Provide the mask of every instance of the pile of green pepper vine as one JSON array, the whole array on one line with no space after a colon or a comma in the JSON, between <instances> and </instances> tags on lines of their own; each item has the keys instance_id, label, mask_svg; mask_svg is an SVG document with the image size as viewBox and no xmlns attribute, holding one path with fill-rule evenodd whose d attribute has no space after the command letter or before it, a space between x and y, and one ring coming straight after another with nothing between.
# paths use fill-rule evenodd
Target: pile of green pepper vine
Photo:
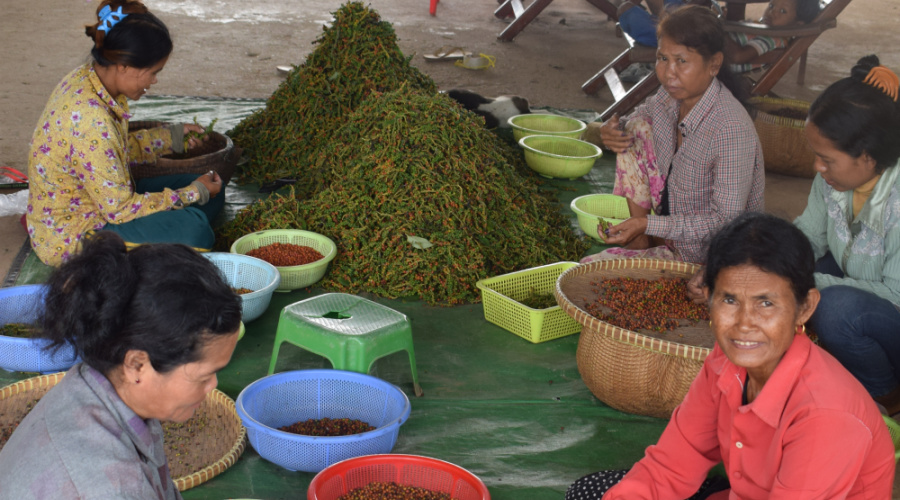
<instances>
[{"instance_id":1,"label":"pile of green pepper vine","mask_svg":"<svg viewBox=\"0 0 900 500\"><path fill-rule=\"evenodd\" d=\"M403 84L432 93L437 92L434 82L409 63L411 57L404 56L398 46L393 26L380 18L377 13L360 2L348 2L334 13L334 21L315 42L317 46L304 63L291 71L285 80L267 101L266 106L243 120L228 134L237 146L245 148L251 161L238 169L239 182L269 183L281 178L304 179L298 186L299 195L310 195L330 180L321 178L321 172L309 170L310 160L352 111L373 92L383 92L397 89Z\"/></svg>"},{"instance_id":2,"label":"pile of green pepper vine","mask_svg":"<svg viewBox=\"0 0 900 500\"><path fill-rule=\"evenodd\" d=\"M580 257L589 245L573 231L551 197L530 178L523 175L522 155L485 128L481 119L444 95L405 89L374 95L362 102L309 164L333 181L311 198L301 199L294 195L274 196L249 206L218 233L224 247L245 232L277 228L307 229L333 238L339 251L320 287L348 293L370 292L385 298L418 297L433 305L449 305L479 301L476 280L512 271Z\"/></svg>"}]
</instances>

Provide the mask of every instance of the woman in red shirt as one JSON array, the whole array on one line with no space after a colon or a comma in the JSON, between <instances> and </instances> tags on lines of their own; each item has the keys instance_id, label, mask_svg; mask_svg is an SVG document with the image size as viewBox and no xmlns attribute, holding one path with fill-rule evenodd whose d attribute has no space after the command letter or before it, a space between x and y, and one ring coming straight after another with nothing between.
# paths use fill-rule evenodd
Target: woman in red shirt
<instances>
[{"instance_id":1,"label":"woman in red shirt","mask_svg":"<svg viewBox=\"0 0 900 500\"><path fill-rule=\"evenodd\" d=\"M820 498L883 499L891 497L895 467L893 444L878 408L863 386L836 359L812 343L804 333L804 325L819 303L820 293L815 287L813 250L805 235L789 222L770 215L751 213L736 218L711 239L705 272L711 321L717 343L659 440L629 472L607 471L584 477L568 488L566 500L587 498L622 499L680 499L690 498L791 499ZM730 484L714 493L706 480L710 468L722 461Z\"/></svg>"}]
</instances>

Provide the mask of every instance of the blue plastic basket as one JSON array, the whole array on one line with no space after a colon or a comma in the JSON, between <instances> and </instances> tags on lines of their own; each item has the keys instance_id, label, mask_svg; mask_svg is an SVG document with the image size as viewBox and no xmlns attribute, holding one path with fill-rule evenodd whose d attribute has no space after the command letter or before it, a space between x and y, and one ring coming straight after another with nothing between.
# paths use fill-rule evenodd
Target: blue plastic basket
<instances>
[{"instance_id":1,"label":"blue plastic basket","mask_svg":"<svg viewBox=\"0 0 900 500\"><path fill-rule=\"evenodd\" d=\"M273 294L279 285L281 280L280 274L276 267L261 259L245 255L222 252L213 252L203 254L216 265L224 274L227 282L234 288L246 288L255 291L241 295L242 301L242 321L247 322L253 321L263 314L269 305Z\"/></svg>"},{"instance_id":2,"label":"blue plastic basket","mask_svg":"<svg viewBox=\"0 0 900 500\"><path fill-rule=\"evenodd\" d=\"M252 383L242 390L236 401L236 409L246 429L251 446L265 459L292 471L318 472L335 463L358 456L389 453L395 445L401 425L408 419L411 409L410 401L401 389L378 378L354 372L328 369L283 372L265 377ZM360 420L377 428L372 431L348 436L326 437L305 436L277 430L303 420L322 418L346 418Z\"/></svg>"},{"instance_id":3,"label":"blue plastic basket","mask_svg":"<svg viewBox=\"0 0 900 500\"><path fill-rule=\"evenodd\" d=\"M57 350L49 350L43 349L49 344L49 340L11 337L0 335L0 368L9 371L52 373L66 370L78 362L74 348L68 345ZM46 285L25 285L0 290L0 324L20 323L33 324L41 313Z\"/></svg>"}]
</instances>

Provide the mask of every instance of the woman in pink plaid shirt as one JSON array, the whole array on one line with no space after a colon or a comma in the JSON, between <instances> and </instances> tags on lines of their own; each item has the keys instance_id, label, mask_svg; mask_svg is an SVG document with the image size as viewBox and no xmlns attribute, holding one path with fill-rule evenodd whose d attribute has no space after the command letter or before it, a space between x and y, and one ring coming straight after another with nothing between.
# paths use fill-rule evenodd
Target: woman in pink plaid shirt
<instances>
[{"instance_id":1,"label":"woman in pink plaid shirt","mask_svg":"<svg viewBox=\"0 0 900 500\"><path fill-rule=\"evenodd\" d=\"M614 258L649 257L703 263L709 238L718 229L742 213L763 210L764 172L762 150L753 122L735 94L737 80L727 69L723 51L726 36L721 22L711 10L696 6L687 6L675 10L660 22L657 33L659 44L657 52L656 73L662 88L626 118L613 117L601 127L602 146L618 154L614 194L627 197L631 218L608 229L606 243L622 245L585 258L582 262Z\"/></svg>"}]
</instances>

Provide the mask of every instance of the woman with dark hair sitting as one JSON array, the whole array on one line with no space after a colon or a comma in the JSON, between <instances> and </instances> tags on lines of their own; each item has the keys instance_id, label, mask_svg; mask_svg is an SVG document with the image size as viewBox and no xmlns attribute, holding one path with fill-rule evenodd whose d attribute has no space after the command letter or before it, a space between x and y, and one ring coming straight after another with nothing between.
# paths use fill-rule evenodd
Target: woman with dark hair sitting
<instances>
[{"instance_id":1,"label":"woman with dark hair sitting","mask_svg":"<svg viewBox=\"0 0 900 500\"><path fill-rule=\"evenodd\" d=\"M738 80L728 70L724 60L725 32L721 20L709 9L698 6L684 6L665 16L659 24L656 73L662 88L623 120L615 116L600 127L602 145L617 154L614 194L627 197L631 218L609 228L606 243L622 245L582 259L582 263L606 258L652 257L702 263L706 257L705 248L712 233L739 214L763 209L764 172L761 146L752 119L734 94L739 88Z\"/></svg>"},{"instance_id":2,"label":"woman with dark hair sitting","mask_svg":"<svg viewBox=\"0 0 900 500\"><path fill-rule=\"evenodd\" d=\"M793 224L770 215L751 213L737 217L712 238L705 269L711 324L716 343L682 403L675 410L658 443L647 448L645 456L629 471L605 471L584 477L569 487L565 500L596 498L613 499L683 499L687 498L794 499L821 498L886 499L891 497L895 467L893 443L878 409L861 384L837 360L811 342L804 332L804 325L819 305L820 293L815 287L813 250L805 235ZM729 481L706 481L708 470L722 461Z\"/></svg>"},{"instance_id":3,"label":"woman with dark hair sitting","mask_svg":"<svg viewBox=\"0 0 900 500\"><path fill-rule=\"evenodd\" d=\"M83 251L58 268L49 279L44 311L40 323L41 335L52 340L52 347L71 342L81 359L30 411L0 452L0 497L12 499L181 499L169 473L160 421L184 422L189 419L217 384L216 373L227 365L237 344L241 315L241 300L224 280L216 266L190 248L179 244L150 244L128 251L120 236L105 230L86 240Z\"/></svg>"},{"instance_id":4,"label":"woman with dark hair sitting","mask_svg":"<svg viewBox=\"0 0 900 500\"><path fill-rule=\"evenodd\" d=\"M129 132L129 99L136 101L146 93L166 64L173 47L167 27L140 2L127 0L103 0L97 10L97 21L84 30L93 43L92 62L82 65L65 77L52 94L34 132L29 159L28 175L31 180L26 217L27 230L35 253L46 264L57 266L77 252L84 237L92 231L107 230L117 232L128 243L182 243L200 249L211 249L214 239L211 223L224 206L224 196L217 196L223 188L219 174L180 174L147 178L135 182L130 173L130 164L155 162L157 157L199 145L197 138L183 139L189 131L204 132L194 123Z\"/></svg>"},{"instance_id":5,"label":"woman with dark hair sitting","mask_svg":"<svg viewBox=\"0 0 900 500\"><path fill-rule=\"evenodd\" d=\"M873 397L892 415L900 412L900 254L900 170L897 166L900 155L900 107L898 103L899 76L879 63L877 56L867 56L854 65L850 76L832 84L811 104L805 134L816 157L816 174L805 211L795 222L811 241L816 257L816 284L822 295L821 304L809 323L822 345L859 379Z\"/></svg>"}]
</instances>

